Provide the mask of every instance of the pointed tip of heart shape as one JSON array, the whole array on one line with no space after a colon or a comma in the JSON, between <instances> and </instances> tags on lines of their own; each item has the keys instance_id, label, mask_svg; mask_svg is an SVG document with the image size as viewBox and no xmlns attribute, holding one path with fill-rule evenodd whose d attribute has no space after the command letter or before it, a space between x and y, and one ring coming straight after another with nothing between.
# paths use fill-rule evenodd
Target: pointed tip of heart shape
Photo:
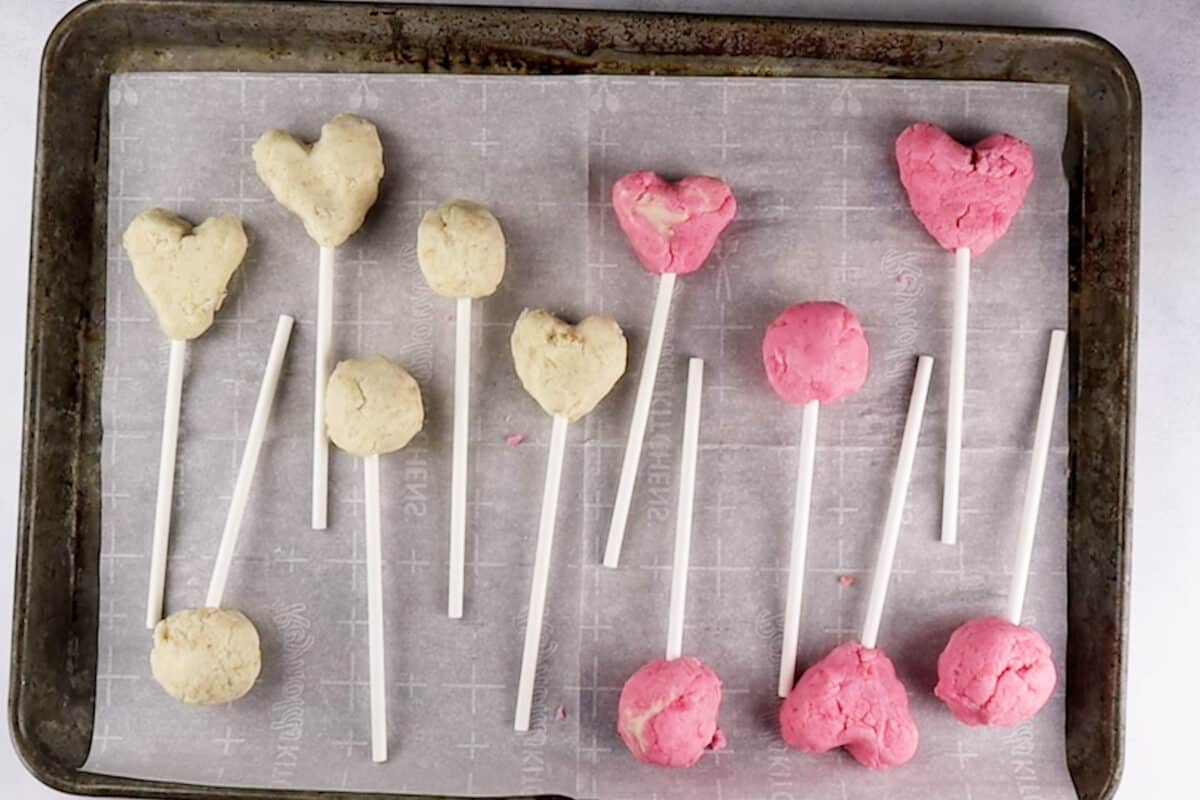
<instances>
[{"instance_id":1,"label":"pointed tip of heart shape","mask_svg":"<svg viewBox=\"0 0 1200 800\"><path fill-rule=\"evenodd\" d=\"M731 188L719 178L692 175L672 184L653 172L643 171L625 175L612 186L612 202L617 219L642 265L653 274L687 274L698 270L709 256L719 236L736 214L737 204Z\"/></svg>"},{"instance_id":2,"label":"pointed tip of heart shape","mask_svg":"<svg viewBox=\"0 0 1200 800\"><path fill-rule=\"evenodd\" d=\"M1057 682L1057 673L1050 646L1037 630L997 618L982 618L969 621L955 630L938 660L938 683L934 692L960 721L972 726L1011 727L1030 719L1040 711L1049 699Z\"/></svg>"},{"instance_id":3,"label":"pointed tip of heart shape","mask_svg":"<svg viewBox=\"0 0 1200 800\"><path fill-rule=\"evenodd\" d=\"M971 147L961 144L939 127L929 123L916 123L905 129L896 140L895 150L900 179L905 188L914 213L932 237L945 249L969 248L973 255L980 255L1006 233L1024 201L1035 174L1033 151L1025 142L1003 133L992 134Z\"/></svg>"},{"instance_id":4,"label":"pointed tip of heart shape","mask_svg":"<svg viewBox=\"0 0 1200 800\"><path fill-rule=\"evenodd\" d=\"M309 146L285 131L274 129L264 132L254 145L252 154L257 173L277 201L301 219L309 236L322 247L338 247L362 226L367 213L376 201L384 170L382 143L375 125L360 116L342 113L323 125L319 139Z\"/></svg>"},{"instance_id":5,"label":"pointed tip of heart shape","mask_svg":"<svg viewBox=\"0 0 1200 800\"><path fill-rule=\"evenodd\" d=\"M194 227L184 219L167 210L156 208L141 213L127 226L122 239L137 281L154 310L163 332L171 340L187 340L197 338L208 330L225 299L228 283L244 258L249 244L241 222L233 216L212 217Z\"/></svg>"},{"instance_id":6,"label":"pointed tip of heart shape","mask_svg":"<svg viewBox=\"0 0 1200 800\"><path fill-rule=\"evenodd\" d=\"M511 348L516 372L526 390L549 415L564 417L573 422L591 412L612 389L626 371L627 343L622 331L613 319L602 316L590 316L572 326L542 309L525 309L514 326L511 338Z\"/></svg>"},{"instance_id":7,"label":"pointed tip of heart shape","mask_svg":"<svg viewBox=\"0 0 1200 800\"><path fill-rule=\"evenodd\" d=\"M837 647L803 674L784 703L780 713L780 733L789 746L802 752L819 754L842 746L861 764L874 770L903 765L915 755L919 741L918 729L909 711L907 692L897 677L893 664L882 649L865 647L857 642L848 642Z\"/></svg>"}]
</instances>

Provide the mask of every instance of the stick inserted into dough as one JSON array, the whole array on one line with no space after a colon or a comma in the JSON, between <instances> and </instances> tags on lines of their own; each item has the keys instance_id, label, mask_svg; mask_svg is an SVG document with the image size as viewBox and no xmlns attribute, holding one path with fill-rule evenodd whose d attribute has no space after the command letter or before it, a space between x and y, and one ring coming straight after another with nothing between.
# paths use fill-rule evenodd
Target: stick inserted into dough
<instances>
[{"instance_id":1,"label":"stick inserted into dough","mask_svg":"<svg viewBox=\"0 0 1200 800\"><path fill-rule=\"evenodd\" d=\"M669 609L666 659L681 658L686 606L686 594L689 565L694 505L696 470L704 363L703 359L691 358L689 364L680 470L680 483L677 507L675 541Z\"/></svg>"},{"instance_id":2,"label":"stick inserted into dough","mask_svg":"<svg viewBox=\"0 0 1200 800\"><path fill-rule=\"evenodd\" d=\"M514 729L519 732L529 731L533 692L541 640L559 492L568 424L566 416L554 415L553 420L531 585L530 597L517 698Z\"/></svg>"},{"instance_id":3,"label":"stick inserted into dough","mask_svg":"<svg viewBox=\"0 0 1200 800\"><path fill-rule=\"evenodd\" d=\"M451 499L451 525L449 555L448 598L448 616L454 620L463 617L465 571L465 550L468 466L471 361L471 323L472 299L465 297L456 301L455 371Z\"/></svg>"},{"instance_id":4,"label":"stick inserted into dough","mask_svg":"<svg viewBox=\"0 0 1200 800\"><path fill-rule=\"evenodd\" d=\"M863 625L861 642L864 647L875 649L886 596L892 572L895 552L903 519L903 513L911 477L934 360L931 356L920 356L918 362L897 464L892 483L885 521L868 600L868 606Z\"/></svg>"},{"instance_id":5,"label":"stick inserted into dough","mask_svg":"<svg viewBox=\"0 0 1200 800\"><path fill-rule=\"evenodd\" d=\"M326 385L328 380L332 332L333 272L335 261L335 248L321 246L318 273L318 289L314 378L314 401L312 455L312 516L311 525L314 530L324 530L327 526L328 485L328 438L325 428Z\"/></svg>"},{"instance_id":6,"label":"stick inserted into dough","mask_svg":"<svg viewBox=\"0 0 1200 800\"><path fill-rule=\"evenodd\" d=\"M968 247L958 247L955 252L954 288L948 399L941 541L946 544L957 544L963 419L965 393L965 381L971 251Z\"/></svg>"},{"instance_id":7,"label":"stick inserted into dough","mask_svg":"<svg viewBox=\"0 0 1200 800\"><path fill-rule=\"evenodd\" d=\"M162 611L173 500L174 477L184 369L186 357L187 340L171 339L170 344L167 381L162 432L151 558L151 570L149 582L146 623L148 628L153 629L162 617Z\"/></svg>"},{"instance_id":8,"label":"stick inserted into dough","mask_svg":"<svg viewBox=\"0 0 1200 800\"><path fill-rule=\"evenodd\" d=\"M382 568L382 537L379 456L373 453L364 458L364 488L366 548L366 562L368 598L369 672L371 748L372 760L377 763L386 762L388 757L387 717Z\"/></svg>"},{"instance_id":9,"label":"stick inserted into dough","mask_svg":"<svg viewBox=\"0 0 1200 800\"><path fill-rule=\"evenodd\" d=\"M253 414L228 513L207 595L206 606L219 609L235 553L244 514L282 369L283 361L289 342L294 323L292 316L281 315L278 321Z\"/></svg>"}]
</instances>

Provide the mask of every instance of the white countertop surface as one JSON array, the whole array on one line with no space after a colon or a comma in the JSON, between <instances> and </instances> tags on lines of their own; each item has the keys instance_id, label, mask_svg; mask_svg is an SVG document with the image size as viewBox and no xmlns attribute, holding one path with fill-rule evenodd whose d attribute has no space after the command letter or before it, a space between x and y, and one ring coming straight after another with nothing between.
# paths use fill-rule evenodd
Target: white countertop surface
<instances>
[{"instance_id":1,"label":"white countertop surface","mask_svg":"<svg viewBox=\"0 0 1200 800\"><path fill-rule=\"evenodd\" d=\"M1200 423L1174 411L1200 401L1200 371L1185 368L1173 374L1171 364L1195 358L1200 340L1200 321L1191 304L1200 305L1200 272L1189 272L1189 255L1200 253L1200 162L1193 153L1198 136L1187 131L1200 121L1200 15L1190 0L1059 0L1011 0L989 3L925 0L612 0L600 3L527 0L520 5L710 12L1080 28L1105 36L1124 52L1138 73L1144 101L1139 387L1131 640L1127 693L1126 768L1118 798L1186 797L1195 737L1191 720L1200 717L1200 695L1184 688L1200 665L1200 642L1195 625L1180 624L1200 561L1200 505L1189 500L1200 471ZM41 47L52 27L76 0L0 0L0 131L0 177L6 190L0 198L0 242L7 269L0 273L0 532L0 579L0 686L7 686L21 422L26 290L37 88ZM60 796L28 776L6 739L0 746L0 792L12 800L37 800Z\"/></svg>"}]
</instances>

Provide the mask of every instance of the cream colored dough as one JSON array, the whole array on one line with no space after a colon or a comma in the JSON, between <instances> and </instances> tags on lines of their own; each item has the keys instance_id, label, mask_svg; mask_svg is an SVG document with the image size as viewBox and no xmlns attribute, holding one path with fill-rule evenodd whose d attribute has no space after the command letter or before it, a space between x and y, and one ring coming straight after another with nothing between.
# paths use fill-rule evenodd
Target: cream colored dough
<instances>
[{"instance_id":1,"label":"cream colored dough","mask_svg":"<svg viewBox=\"0 0 1200 800\"><path fill-rule=\"evenodd\" d=\"M133 266L135 277L151 305L166 336L178 340L194 339L206 332L224 301L229 281L243 260L248 244L241 222L232 216L211 218L194 228L186 221L166 210L153 209L138 215L130 224L123 235L123 245Z\"/></svg>"},{"instance_id":2,"label":"cream colored dough","mask_svg":"<svg viewBox=\"0 0 1200 800\"><path fill-rule=\"evenodd\" d=\"M614 386L626 369L627 343L619 326L611 318L592 315L573 327L545 311L527 309L522 313L513 330L511 344L516 372L526 390L548 414L564 416L573 422L592 411Z\"/></svg>"},{"instance_id":3,"label":"cream colored dough","mask_svg":"<svg viewBox=\"0 0 1200 800\"><path fill-rule=\"evenodd\" d=\"M326 426L330 439L340 448L352 454L362 456L387 453L404 447L424 426L424 410L419 386L409 373L383 356L375 356L367 359L353 359L340 362L328 380L326 398Z\"/></svg>"},{"instance_id":4,"label":"cream colored dough","mask_svg":"<svg viewBox=\"0 0 1200 800\"><path fill-rule=\"evenodd\" d=\"M428 284L439 295L455 298L480 298L493 294L503 277L506 262L505 239L500 224L487 208L469 201L457 200L427 211L418 227L417 238L418 262Z\"/></svg>"},{"instance_id":5,"label":"cream colored dough","mask_svg":"<svg viewBox=\"0 0 1200 800\"><path fill-rule=\"evenodd\" d=\"M180 611L159 622L154 631L154 643L150 658L152 672L157 682L172 697L192 705L219 705L239 699L250 691L261 670L261 656L259 636L252 622L240 611L233 609L198 608Z\"/></svg>"},{"instance_id":6,"label":"cream colored dough","mask_svg":"<svg viewBox=\"0 0 1200 800\"><path fill-rule=\"evenodd\" d=\"M340 114L322 127L320 139L312 146L299 141L287 132L273 129L265 132L253 146L253 157L258 175L278 202L301 219L309 236L323 247L338 247L361 227L367 213L377 199L379 184L384 174L382 145L376 128L372 123L355 115Z\"/></svg>"}]
</instances>

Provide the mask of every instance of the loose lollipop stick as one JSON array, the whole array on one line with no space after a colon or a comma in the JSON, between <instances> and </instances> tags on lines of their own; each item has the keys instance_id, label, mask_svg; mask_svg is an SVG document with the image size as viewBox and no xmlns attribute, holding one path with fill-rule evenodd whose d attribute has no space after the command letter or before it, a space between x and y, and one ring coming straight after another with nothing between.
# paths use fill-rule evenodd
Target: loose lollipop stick
<instances>
[{"instance_id":1,"label":"loose lollipop stick","mask_svg":"<svg viewBox=\"0 0 1200 800\"><path fill-rule=\"evenodd\" d=\"M366 510L366 558L368 605L370 719L372 760L377 763L386 762L388 757L384 630L383 603L381 517L379 455L372 454L364 457L364 498Z\"/></svg>"},{"instance_id":2,"label":"loose lollipop stick","mask_svg":"<svg viewBox=\"0 0 1200 800\"><path fill-rule=\"evenodd\" d=\"M675 273L665 272L660 277L645 355L639 379L634 409L625 450L603 562L606 567L614 568L618 565L643 443L670 310L671 300L676 278Z\"/></svg>"},{"instance_id":3,"label":"loose lollipop stick","mask_svg":"<svg viewBox=\"0 0 1200 800\"><path fill-rule=\"evenodd\" d=\"M680 472L680 483L676 519L675 543L669 611L666 659L671 660L681 657L686 603L686 594L693 516L699 427L704 361L698 358L690 358L689 365Z\"/></svg>"},{"instance_id":4,"label":"loose lollipop stick","mask_svg":"<svg viewBox=\"0 0 1200 800\"><path fill-rule=\"evenodd\" d=\"M164 410L155 516L155 525L153 534L146 623L148 628L154 628L162 617L162 611L170 525L173 501L173 489L184 366L187 347L187 341L171 339L170 343L168 373Z\"/></svg>"},{"instance_id":5,"label":"loose lollipop stick","mask_svg":"<svg viewBox=\"0 0 1200 800\"><path fill-rule=\"evenodd\" d=\"M918 358L916 373L896 468L893 479L882 537L870 589L867 611L862 630L861 645L871 649L876 646L883 609L892 571L895 551L902 523L903 513L924 413L934 359L928 355Z\"/></svg>"},{"instance_id":6,"label":"loose lollipop stick","mask_svg":"<svg viewBox=\"0 0 1200 800\"><path fill-rule=\"evenodd\" d=\"M967 248L960 247L955 252L954 294L947 425L941 542L954 545L957 541L963 413L965 389L965 367L971 251Z\"/></svg>"},{"instance_id":7,"label":"loose lollipop stick","mask_svg":"<svg viewBox=\"0 0 1200 800\"><path fill-rule=\"evenodd\" d=\"M249 430L214 568L207 595L206 606L216 608L220 607L237 543L243 518L277 387L294 322L293 317L281 315L278 321Z\"/></svg>"},{"instance_id":8,"label":"loose lollipop stick","mask_svg":"<svg viewBox=\"0 0 1200 800\"><path fill-rule=\"evenodd\" d=\"M312 461L312 516L311 525L314 530L324 530L327 526L328 470L328 439L325 427L325 397L331 353L333 285L333 271L335 260L335 248L321 246L318 276L318 298L314 376L314 399Z\"/></svg>"},{"instance_id":9,"label":"loose lollipop stick","mask_svg":"<svg viewBox=\"0 0 1200 800\"><path fill-rule=\"evenodd\" d=\"M533 694L541 637L562 468L564 458L568 418L555 414L553 420L532 581L517 699L514 729L521 733L529 730Z\"/></svg>"},{"instance_id":10,"label":"loose lollipop stick","mask_svg":"<svg viewBox=\"0 0 1200 800\"><path fill-rule=\"evenodd\" d=\"M1022 609L1029 575L1033 547L1057 401L1057 396L1066 338L1065 330L1053 330L1051 335L1029 472L1027 478L1014 564L1008 599L1006 618L1015 625L1021 624Z\"/></svg>"},{"instance_id":11,"label":"loose lollipop stick","mask_svg":"<svg viewBox=\"0 0 1200 800\"><path fill-rule=\"evenodd\" d=\"M469 434L471 330L472 299L464 297L457 300L456 319L453 449L451 499L451 523L449 557L449 589L448 614L450 618L457 619L463 617L465 556L466 503Z\"/></svg>"},{"instance_id":12,"label":"loose lollipop stick","mask_svg":"<svg viewBox=\"0 0 1200 800\"><path fill-rule=\"evenodd\" d=\"M796 494L791 544L778 692L780 697L786 698L794 685L809 523L819 410L819 401L814 400L805 404L803 410Z\"/></svg>"}]
</instances>

